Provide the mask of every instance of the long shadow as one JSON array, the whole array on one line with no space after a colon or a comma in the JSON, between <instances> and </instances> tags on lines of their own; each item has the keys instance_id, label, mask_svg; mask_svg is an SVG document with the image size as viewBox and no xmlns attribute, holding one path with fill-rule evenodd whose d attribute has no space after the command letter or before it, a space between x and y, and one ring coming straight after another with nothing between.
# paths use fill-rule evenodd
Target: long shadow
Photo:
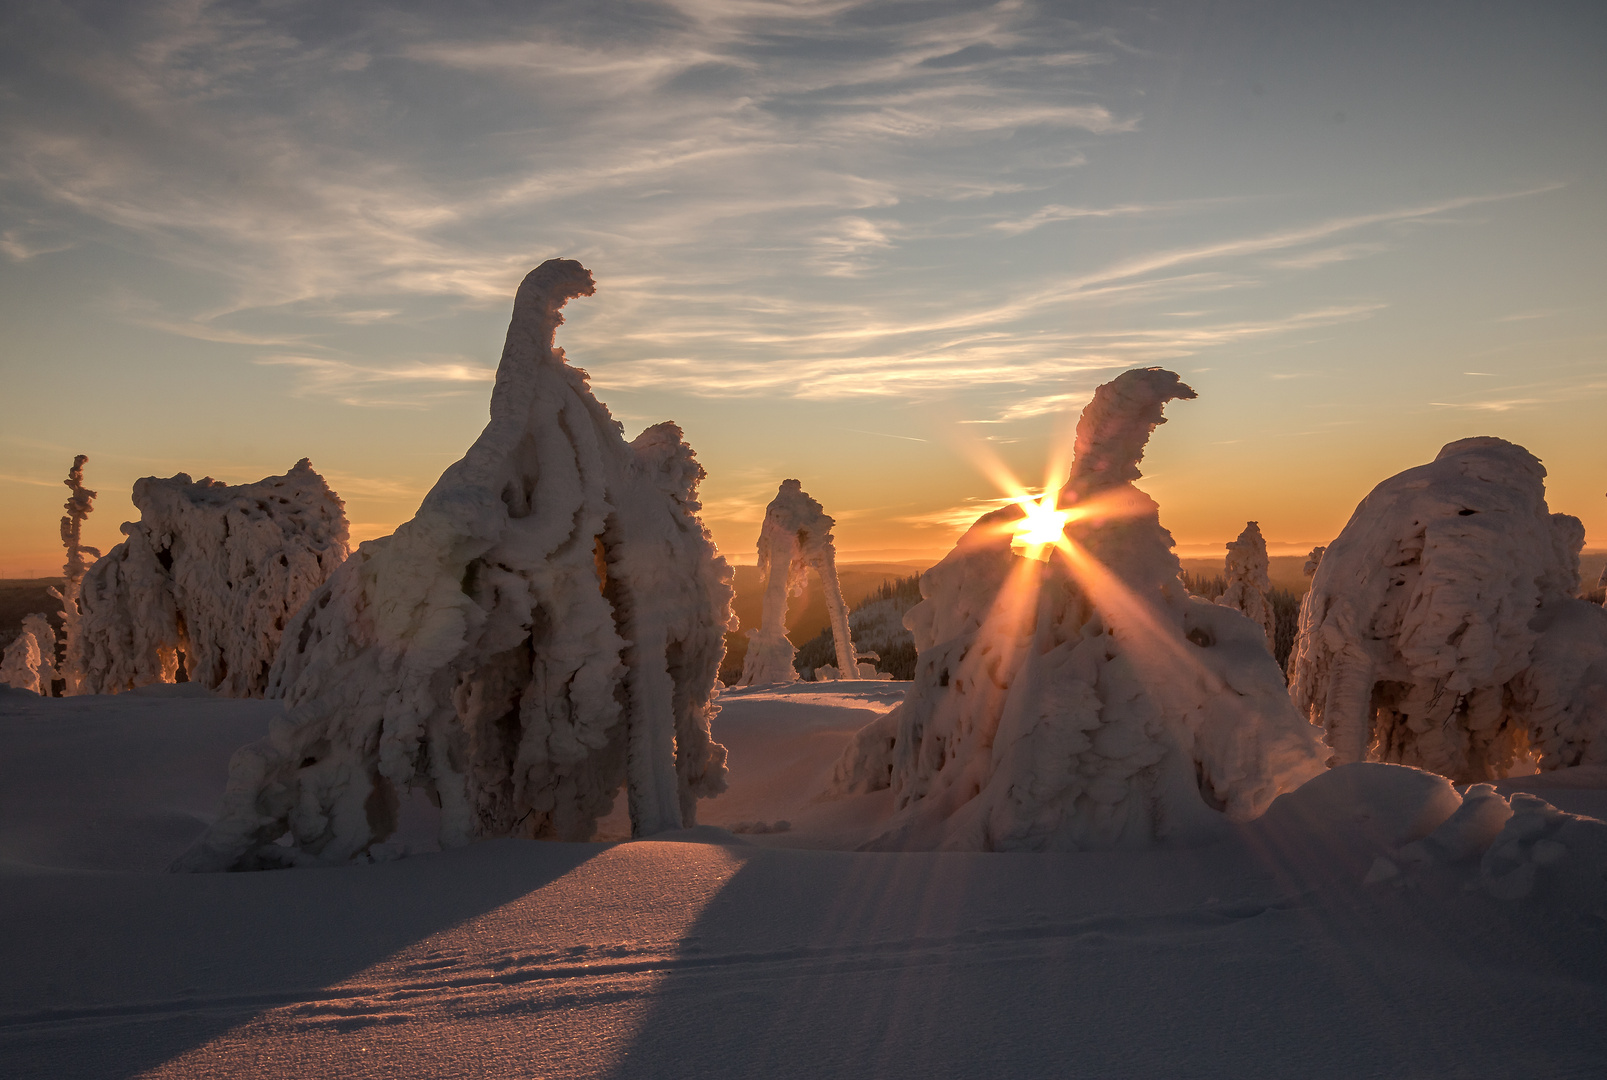
<instances>
[{"instance_id":1,"label":"long shadow","mask_svg":"<svg viewBox=\"0 0 1607 1080\"><path fill-rule=\"evenodd\" d=\"M1554 934L1525 930L1522 918L1474 896L1363 888L1351 853L1301 848L1302 835L1269 833L1194 852L1012 855L755 852L699 915L612 1077L963 1077L1592 1075L1607 1049L1607 971L1598 934L1569 957Z\"/></svg>"},{"instance_id":2,"label":"long shadow","mask_svg":"<svg viewBox=\"0 0 1607 1080\"><path fill-rule=\"evenodd\" d=\"M41 873L0 875L9 926L0 939L0 969L6 972L8 1002L0 1018L0 1074L8 1078L127 1078L166 1062L275 1007L317 994L403 949L550 884L607 849L607 845L497 840L463 850L362 867L211 875ZM17 985L35 987L35 1000L17 1000Z\"/></svg>"}]
</instances>

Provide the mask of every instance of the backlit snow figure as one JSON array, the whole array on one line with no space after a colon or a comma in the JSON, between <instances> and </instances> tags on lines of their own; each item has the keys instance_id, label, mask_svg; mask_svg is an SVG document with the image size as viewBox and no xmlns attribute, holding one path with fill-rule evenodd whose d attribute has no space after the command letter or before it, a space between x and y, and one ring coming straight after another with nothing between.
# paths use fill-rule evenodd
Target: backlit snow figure
<instances>
[{"instance_id":1,"label":"backlit snow figure","mask_svg":"<svg viewBox=\"0 0 1607 1080\"><path fill-rule=\"evenodd\" d=\"M832 786L837 795L892 787L897 813L873 847L1006 850L1134 847L1198 840L1215 834L1225 820L1254 818L1276 797L1321 771L1320 743L1290 705L1279 670L1266 647L1264 629L1233 610L1190 596L1179 580L1180 566L1153 502L1132 485L1146 444L1168 400L1196 396L1174 373L1154 368L1127 372L1099 389L1079 420L1071 476L1055 496L984 515L922 582L923 601L905 616L920 654L914 685L905 703L862 731L839 762Z\"/></svg>"},{"instance_id":2,"label":"backlit snow figure","mask_svg":"<svg viewBox=\"0 0 1607 1080\"><path fill-rule=\"evenodd\" d=\"M60 520L60 533L66 555L63 571L64 583L60 591L52 586L47 592L62 603L62 660L58 674L64 683L64 694L71 695L81 692L82 674L82 649L78 629L80 616L79 595L82 581L90 563L86 557L101 558L99 549L82 543L82 526L90 515L97 493L83 486L83 468L88 459L86 455L76 455L64 483L71 493L63 507L67 512Z\"/></svg>"},{"instance_id":3,"label":"backlit snow figure","mask_svg":"<svg viewBox=\"0 0 1607 1080\"><path fill-rule=\"evenodd\" d=\"M566 300L594 293L591 274L576 261L550 259L520 284L484 432L426 496L416 516L388 537L363 544L288 627L270 692L284 697L288 713L267 738L235 753L221 818L174 868L204 870L345 861L394 831L400 792L420 788L441 808L440 839L448 847L495 835L586 840L625 783L636 836L695 824L696 800L724 789L725 749L710 739L711 697L730 619L731 573L697 516L701 468L673 423L650 427L631 443L552 340Z\"/></svg>"},{"instance_id":4,"label":"backlit snow figure","mask_svg":"<svg viewBox=\"0 0 1607 1080\"><path fill-rule=\"evenodd\" d=\"M1434 461L1385 480L1370 493L1320 560L1303 610L1289 686L1297 706L1324 729L1336 763L1373 760L1417 765L1462 782L1500 778L1533 753L1541 769L1607 761L1607 611L1575 598L1584 530L1577 518L1547 511L1542 463L1522 448L1499 438L1464 439L1445 446Z\"/></svg>"},{"instance_id":5,"label":"backlit snow figure","mask_svg":"<svg viewBox=\"0 0 1607 1080\"><path fill-rule=\"evenodd\" d=\"M348 529L342 503L305 458L285 474L234 487L206 477L194 482L184 473L165 479L146 477L135 482L132 498L142 517L121 527L126 538L92 566L82 581L77 645L83 693L116 693L155 683L175 681L181 664L188 680L232 697L262 697L285 625L347 556Z\"/></svg>"},{"instance_id":6,"label":"backlit snow figure","mask_svg":"<svg viewBox=\"0 0 1607 1080\"><path fill-rule=\"evenodd\" d=\"M861 668L852 642L847 612L836 570L833 530L834 519L824 513L822 505L803 492L799 480L786 479L767 508L758 543L758 570L765 587L761 627L750 631L739 685L785 684L799 678L792 663L797 652L785 633L789 597L805 593L810 568L818 573L828 611L837 661L836 672L851 679ZM875 667L864 665L872 676Z\"/></svg>"},{"instance_id":7,"label":"backlit snow figure","mask_svg":"<svg viewBox=\"0 0 1607 1080\"><path fill-rule=\"evenodd\" d=\"M1265 632L1269 651L1275 651L1276 631L1276 617L1268 596L1271 586L1268 574L1269 560L1266 544L1257 522L1250 521L1236 540L1227 544L1226 571L1226 590L1215 600L1217 604L1237 610L1262 627Z\"/></svg>"}]
</instances>

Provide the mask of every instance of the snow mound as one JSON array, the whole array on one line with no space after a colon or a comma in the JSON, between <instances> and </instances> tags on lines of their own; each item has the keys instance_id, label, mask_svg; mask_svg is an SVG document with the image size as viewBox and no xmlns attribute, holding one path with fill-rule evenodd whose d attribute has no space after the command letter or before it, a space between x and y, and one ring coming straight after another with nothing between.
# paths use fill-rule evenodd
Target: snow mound
<instances>
[{"instance_id":1,"label":"snow mound","mask_svg":"<svg viewBox=\"0 0 1607 1080\"><path fill-rule=\"evenodd\" d=\"M748 631L749 641L738 686L786 684L799 679L793 663L797 651L787 637L786 620L789 597L805 594L809 569L814 569L820 577L830 621L837 661L836 668L820 668L816 672L859 672L859 667L835 564L834 519L824 513L822 505L802 491L800 480L788 479L782 482L775 498L768 504L758 543L758 571L765 588L760 628ZM874 667L870 666L867 676L874 677Z\"/></svg>"},{"instance_id":2,"label":"snow mound","mask_svg":"<svg viewBox=\"0 0 1607 1080\"><path fill-rule=\"evenodd\" d=\"M288 626L269 688L288 708L267 739L242 748L233 759L221 818L175 868L206 870L345 861L386 840L396 827L400 793L419 789L440 807L440 842L452 848L482 837L517 836L587 839L626 783L635 836L694 826L697 799L724 790L725 749L710 739L711 697L730 616L731 573L698 517L697 486L705 474L674 424L652 426L631 442L553 340L566 300L594 293L590 272L573 260L550 260L531 272L519 287L484 432L428 493L415 517L390 536L363 544Z\"/></svg>"},{"instance_id":3,"label":"snow mound","mask_svg":"<svg viewBox=\"0 0 1607 1080\"><path fill-rule=\"evenodd\" d=\"M1214 601L1219 605L1237 610L1262 627L1265 632L1269 651L1274 651L1276 642L1276 617L1268 596L1271 586L1268 574L1269 562L1267 547L1257 522L1251 520L1236 540L1227 544L1225 591Z\"/></svg>"},{"instance_id":4,"label":"snow mound","mask_svg":"<svg viewBox=\"0 0 1607 1080\"><path fill-rule=\"evenodd\" d=\"M1154 503L1131 484L1166 401L1196 396L1174 373L1155 368L1130 371L1098 389L1077 426L1075 463L1057 502L1070 513L1065 552L1044 563L1012 554L1012 538L1025 512L1015 505L983 516L921 581L922 601L905 615L920 657L907 702L863 729L838 763L828 792L839 797L891 787L897 811L874 847L1004 850L1140 847L1219 836L1224 821L1255 818L1278 795L1322 770L1318 740L1290 704L1262 627L1236 611L1190 596L1179 580L1180 565Z\"/></svg>"},{"instance_id":5,"label":"snow mound","mask_svg":"<svg viewBox=\"0 0 1607 1080\"><path fill-rule=\"evenodd\" d=\"M1433 461L1386 480L1363 500L1341 534L1322 554L1302 608L1300 630L1291 662L1291 693L1298 708L1325 730L1334 762L1383 761L1420 766L1464 783L1500 778L1537 758L1541 770L1607 761L1607 611L1576 598L1583 531L1578 519L1547 510L1541 463L1521 447L1496 438L1472 438L1448 444Z\"/></svg>"},{"instance_id":6,"label":"snow mound","mask_svg":"<svg viewBox=\"0 0 1607 1080\"><path fill-rule=\"evenodd\" d=\"M165 479L146 477L135 482L132 498L142 517L121 527L126 539L91 566L81 584L77 647L81 656L81 691L88 694L116 693L159 682L174 683L182 666L187 679L232 697L262 697L286 623L348 555L348 532L342 503L305 458L285 474L234 487L206 477L196 482L184 473Z\"/></svg>"}]
</instances>

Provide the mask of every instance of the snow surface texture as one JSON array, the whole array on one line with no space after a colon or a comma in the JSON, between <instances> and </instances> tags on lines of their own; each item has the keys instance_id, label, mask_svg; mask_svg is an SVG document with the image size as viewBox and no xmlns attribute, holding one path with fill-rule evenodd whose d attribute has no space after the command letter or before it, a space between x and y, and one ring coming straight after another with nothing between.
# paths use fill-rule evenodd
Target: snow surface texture
<instances>
[{"instance_id":1,"label":"snow surface texture","mask_svg":"<svg viewBox=\"0 0 1607 1080\"><path fill-rule=\"evenodd\" d=\"M59 676L64 680L64 693L70 695L82 691L84 672L82 643L80 637L80 598L81 584L88 567L86 556L101 558L99 549L81 543L82 525L92 511L97 492L83 487L83 468L88 459L86 455L77 455L64 482L71 494L63 506L67 513L60 520L60 533L66 553L63 589L49 589L50 594L62 603L63 633Z\"/></svg>"},{"instance_id":2,"label":"snow surface texture","mask_svg":"<svg viewBox=\"0 0 1607 1080\"><path fill-rule=\"evenodd\" d=\"M1324 773L1212 847L1033 854L848 851L892 806L888 790L826 803L810 801L853 732L901 696L897 683L802 683L725 694L712 734L731 747L732 789L704 808L713 826L763 822L767 830L739 836L709 825L634 843L560 844L505 840L310 873L171 875L156 873L202 831L220 796L230 750L266 731L281 702L220 698L190 684L54 700L0 689L0 924L0 1075L9 1080L506 1077L796 1080L1050 1077L1084 1080L1132 1077L1464 1080L1469 1077L1598 1077L1607 1058L1607 887L1600 870L1607 808L1607 769L1561 770L1459 797L1443 779L1398 766L1362 763ZM1516 786L1562 812L1539 809Z\"/></svg>"},{"instance_id":3,"label":"snow surface texture","mask_svg":"<svg viewBox=\"0 0 1607 1080\"><path fill-rule=\"evenodd\" d=\"M52 661L55 655L56 636L47 616L41 613L33 613L24 617L21 632L5 650L0 663L0 684L44 695L50 694L52 681L58 676Z\"/></svg>"},{"instance_id":4,"label":"snow surface texture","mask_svg":"<svg viewBox=\"0 0 1607 1080\"><path fill-rule=\"evenodd\" d=\"M1237 610L1264 629L1269 651L1275 650L1276 634L1276 617L1268 596L1271 586L1268 574L1269 561L1266 544L1256 521L1250 521L1236 540L1227 544L1226 569L1226 590L1215 600L1217 604Z\"/></svg>"},{"instance_id":5,"label":"snow surface texture","mask_svg":"<svg viewBox=\"0 0 1607 1080\"><path fill-rule=\"evenodd\" d=\"M710 700L730 618L731 573L697 516L701 467L674 424L651 426L631 443L553 341L565 301L595 291L589 271L571 260L549 260L528 275L519 288L490 406L491 421L463 458L445 471L414 517L391 536L365 543L288 626L269 692L286 700L287 714L267 738L237 752L220 820L175 868L204 870L347 861L387 838L396 826L399 794L420 789L440 806L440 841L447 848L498 835L586 840L626 783L634 835L694 825L697 799L724 790L725 752L709 735Z\"/></svg>"},{"instance_id":6,"label":"snow surface texture","mask_svg":"<svg viewBox=\"0 0 1607 1080\"><path fill-rule=\"evenodd\" d=\"M1447 444L1434 461L1385 480L1366 497L1320 560L1306 601L1291 667L1291 693L1298 708L1325 730L1334 763L1376 760L1420 766L1462 783L1505 777L1518 766L1546 769L1607 762L1607 611L1576 598L1583 529L1576 517L1548 512L1542 463L1521 447L1497 438L1473 438Z\"/></svg>"},{"instance_id":7,"label":"snow surface texture","mask_svg":"<svg viewBox=\"0 0 1607 1080\"><path fill-rule=\"evenodd\" d=\"M183 472L169 479L146 477L135 482L132 498L142 517L121 527L126 539L93 565L85 576L79 600L83 692L116 693L155 683L175 683L181 663L188 680L233 697L262 697L286 624L348 555L348 531L342 503L305 458L285 474L236 487L209 478L193 481Z\"/></svg>"},{"instance_id":8,"label":"snow surface texture","mask_svg":"<svg viewBox=\"0 0 1607 1080\"><path fill-rule=\"evenodd\" d=\"M836 569L833 530L834 519L824 513L822 505L802 491L800 480L786 479L767 508L758 543L758 570L765 587L760 629L748 631L748 645L738 686L788 683L799 679L793 663L797 651L787 637L786 619L789 597L805 594L810 568L819 574L829 617L838 664L834 670L817 669L817 678L860 669L850 633L848 617ZM862 665L870 669L866 677L874 677L874 665Z\"/></svg>"},{"instance_id":9,"label":"snow surface texture","mask_svg":"<svg viewBox=\"0 0 1607 1080\"><path fill-rule=\"evenodd\" d=\"M920 654L915 681L906 703L864 730L840 761L829 791L839 796L891 787L898 811L875 847L997 850L1132 847L1199 840L1218 834L1227 820L1245 821L1322 768L1317 736L1291 706L1262 628L1235 611L1189 595L1154 503L1132 486L1146 442L1169 400L1196 396L1174 373L1154 368L1130 371L1098 389L1078 423L1073 470L1059 497L1060 507L1089 508L1067 528L1076 559L1056 555L1047 565L1011 555L1012 532L1023 511L1013 505L980 518L948 556L922 577L923 600L905 616Z\"/></svg>"}]
</instances>

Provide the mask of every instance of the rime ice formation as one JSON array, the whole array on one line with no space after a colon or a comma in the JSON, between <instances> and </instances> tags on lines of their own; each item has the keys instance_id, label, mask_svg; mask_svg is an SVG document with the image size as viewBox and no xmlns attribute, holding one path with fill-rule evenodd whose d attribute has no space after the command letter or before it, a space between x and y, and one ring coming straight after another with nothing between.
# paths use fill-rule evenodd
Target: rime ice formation
<instances>
[{"instance_id":1,"label":"rime ice formation","mask_svg":"<svg viewBox=\"0 0 1607 1080\"><path fill-rule=\"evenodd\" d=\"M1547 511L1542 464L1523 448L1497 438L1470 438L1446 445L1434 461L1381 482L1363 501L1316 569L1291 663L1291 693L1298 708L1324 729L1336 763L1374 760L1416 765L1464 783L1498 778L1533 753L1542 769L1607 761L1607 612L1576 597L1583 529L1577 518Z\"/></svg>"},{"instance_id":2,"label":"rime ice formation","mask_svg":"<svg viewBox=\"0 0 1607 1080\"><path fill-rule=\"evenodd\" d=\"M1011 555L1012 533L1023 512L1014 505L979 518L950 554L921 578L923 600L905 618L919 653L915 682L904 703L860 732L837 765L831 791L840 795L892 787L897 809L889 829L871 846L887 848L1054 849L1133 847L1198 840L1215 834L1224 820L1256 817L1275 798L1321 770L1320 748L1313 731L1292 708L1260 627L1236 611L1188 595L1156 505L1130 483L1166 401L1196 396L1170 371L1153 368L1127 372L1099 389L1079 420L1072 473L1059 495L1059 506L1087 510L1066 528L1074 557L1057 554L1046 564Z\"/></svg>"},{"instance_id":3,"label":"rime ice formation","mask_svg":"<svg viewBox=\"0 0 1607 1080\"><path fill-rule=\"evenodd\" d=\"M83 676L83 655L79 632L81 583L88 565L84 555L100 558L100 550L81 543L82 525L92 511L97 492L83 487L83 467L88 459L86 455L77 455L64 482L71 494L63 507L67 512L60 520L60 533L66 553L63 589L49 589L49 594L61 602L63 615L62 654L59 675L64 681L64 693L70 695L80 692Z\"/></svg>"},{"instance_id":4,"label":"rime ice formation","mask_svg":"<svg viewBox=\"0 0 1607 1080\"><path fill-rule=\"evenodd\" d=\"M193 482L185 473L166 479L147 477L135 482L132 499L142 514L139 521L122 525L126 539L93 565L84 578L79 604L83 687L89 693L115 693L155 683L175 681L181 663L188 680L233 697L263 696L285 625L346 557L348 532L342 503L305 458L285 474L234 487L208 478Z\"/></svg>"},{"instance_id":5,"label":"rime ice formation","mask_svg":"<svg viewBox=\"0 0 1607 1080\"><path fill-rule=\"evenodd\" d=\"M1308 558L1303 567L1303 575L1308 578L1314 577L1327 550L1327 546L1317 546L1308 554Z\"/></svg>"},{"instance_id":6,"label":"rime ice formation","mask_svg":"<svg viewBox=\"0 0 1607 1080\"><path fill-rule=\"evenodd\" d=\"M49 694L48 682L42 685L40 675L42 656L39 644L33 633L25 628L6 648L0 661L0 684L41 694Z\"/></svg>"},{"instance_id":7,"label":"rime ice formation","mask_svg":"<svg viewBox=\"0 0 1607 1080\"><path fill-rule=\"evenodd\" d=\"M1236 540L1226 545L1226 590L1215 600L1217 604L1240 611L1264 629L1269 651L1275 650L1276 618L1267 594L1271 587L1268 571L1269 562L1266 544L1256 521L1250 521Z\"/></svg>"},{"instance_id":8,"label":"rime ice formation","mask_svg":"<svg viewBox=\"0 0 1607 1080\"><path fill-rule=\"evenodd\" d=\"M501 835L586 840L624 783L636 836L696 824L696 800L724 790L725 749L710 739L711 697L730 619L731 573L697 516L702 469L674 423L651 426L631 443L553 341L567 299L593 294L591 274L573 260L550 260L531 272L519 287L484 432L428 493L415 517L390 536L363 544L288 626L269 692L284 697L288 713L267 738L236 753L220 819L174 869L209 870L346 861L387 838L395 827L400 793L419 788L441 808L440 837L445 847Z\"/></svg>"},{"instance_id":9,"label":"rime ice formation","mask_svg":"<svg viewBox=\"0 0 1607 1080\"><path fill-rule=\"evenodd\" d=\"M819 575L828 611L838 665L829 675L870 668L869 676L874 677L873 665L859 665L852 641L846 609L836 571L834 539L831 531L835 523L819 503L802 491L800 480L786 479L767 508L758 543L758 570L765 589L760 629L748 631L748 645L739 686L794 682L798 677L793 665L796 650L786 635L788 599L806 592L808 570L813 568Z\"/></svg>"}]
</instances>

